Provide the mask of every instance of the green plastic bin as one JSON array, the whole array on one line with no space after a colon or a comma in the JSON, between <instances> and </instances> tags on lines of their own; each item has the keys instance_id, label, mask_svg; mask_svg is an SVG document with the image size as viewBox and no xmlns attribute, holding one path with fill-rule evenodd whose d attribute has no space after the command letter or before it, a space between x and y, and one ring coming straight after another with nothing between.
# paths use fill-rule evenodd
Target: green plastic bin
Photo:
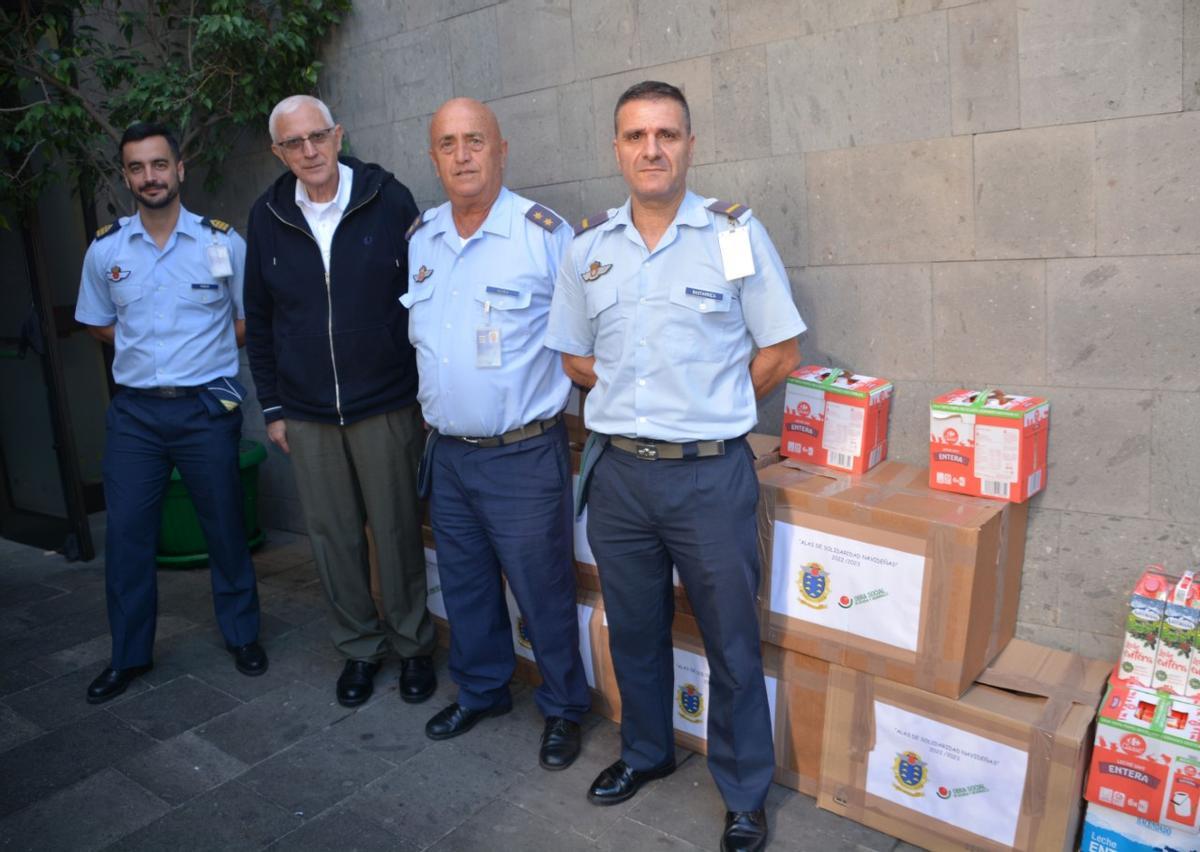
<instances>
[{"instance_id":1,"label":"green plastic bin","mask_svg":"<svg viewBox=\"0 0 1200 852\"><path fill-rule=\"evenodd\" d=\"M178 568L198 567L208 561L207 544L192 502L178 470L173 468L164 500L158 547L157 561L160 565ZM261 443L242 439L239 444L239 465L244 498L244 520L249 546L252 550L261 545L265 537L258 520L257 504L258 494L258 467L267 457L266 449Z\"/></svg>"}]
</instances>

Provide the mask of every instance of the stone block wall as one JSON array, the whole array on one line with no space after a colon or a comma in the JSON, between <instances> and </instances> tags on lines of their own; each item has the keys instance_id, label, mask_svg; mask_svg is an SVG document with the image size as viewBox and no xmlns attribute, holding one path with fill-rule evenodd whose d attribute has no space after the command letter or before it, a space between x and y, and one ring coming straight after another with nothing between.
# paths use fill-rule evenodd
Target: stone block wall
<instances>
[{"instance_id":1,"label":"stone block wall","mask_svg":"<svg viewBox=\"0 0 1200 852\"><path fill-rule=\"evenodd\" d=\"M680 84L691 101L697 144L690 184L698 192L748 203L770 231L790 273L796 300L811 329L801 341L805 359L895 379L897 392L891 424L893 457L920 463L926 458L928 398L956 386L993 386L1052 399L1049 488L1034 500L1022 597L1021 636L1094 655L1116 655L1124 599L1142 565L1157 560L1177 571L1200 563L1200 0L443 0L359 0L328 48L320 86L358 156L385 164L411 187L422 208L443 200L426 153L429 116L446 97L472 95L493 105L510 144L509 185L573 218L622 202L625 193L612 154L612 107L623 88L648 77ZM241 223L252 200L278 170L260 140L248 140L213 211ZM268 464L265 517L279 527L301 525L285 464ZM782 406L778 393L761 408L761 429L777 429Z\"/></svg>"}]
</instances>

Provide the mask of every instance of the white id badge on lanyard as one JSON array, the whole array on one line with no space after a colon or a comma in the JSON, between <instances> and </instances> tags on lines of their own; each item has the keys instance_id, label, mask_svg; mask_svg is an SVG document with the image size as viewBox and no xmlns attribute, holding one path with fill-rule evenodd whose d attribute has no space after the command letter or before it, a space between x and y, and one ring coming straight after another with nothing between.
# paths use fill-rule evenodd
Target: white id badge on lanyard
<instances>
[{"instance_id":1,"label":"white id badge on lanyard","mask_svg":"<svg viewBox=\"0 0 1200 852\"><path fill-rule=\"evenodd\" d=\"M476 368L500 368L502 361L501 330L491 325L490 316L490 301L484 303L484 324L476 329Z\"/></svg>"},{"instance_id":2,"label":"white id badge on lanyard","mask_svg":"<svg viewBox=\"0 0 1200 852\"><path fill-rule=\"evenodd\" d=\"M217 278L225 278L232 277L233 273L229 252L226 246L216 243L212 243L207 248L207 255L211 274Z\"/></svg>"},{"instance_id":3,"label":"white id badge on lanyard","mask_svg":"<svg viewBox=\"0 0 1200 852\"><path fill-rule=\"evenodd\" d=\"M750 242L748 228L735 226L718 234L719 244L726 280L731 281L750 276L755 275L755 267Z\"/></svg>"}]
</instances>

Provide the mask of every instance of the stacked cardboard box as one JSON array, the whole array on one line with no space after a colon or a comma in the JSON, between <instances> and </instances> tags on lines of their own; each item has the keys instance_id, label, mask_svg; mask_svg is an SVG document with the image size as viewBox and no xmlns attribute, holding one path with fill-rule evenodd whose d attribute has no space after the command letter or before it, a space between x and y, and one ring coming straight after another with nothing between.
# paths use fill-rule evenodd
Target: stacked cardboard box
<instances>
[{"instance_id":1,"label":"stacked cardboard box","mask_svg":"<svg viewBox=\"0 0 1200 852\"><path fill-rule=\"evenodd\" d=\"M1028 507L1021 504L932 491L928 470L887 460L861 476L778 459L779 438L754 438L757 453L769 459L760 466L761 631L775 739L777 782L818 797L820 805L927 848L1066 849L1076 838L1091 719L1109 666L1014 640ZM612 663L599 576L587 542L585 514L575 532L581 647L597 712L619 722L620 698ZM700 634L682 587L677 588L674 630L676 741L682 748L707 751L708 669ZM521 634L521 614L509 600L519 677L539 681L533 651Z\"/></svg>"}]
</instances>

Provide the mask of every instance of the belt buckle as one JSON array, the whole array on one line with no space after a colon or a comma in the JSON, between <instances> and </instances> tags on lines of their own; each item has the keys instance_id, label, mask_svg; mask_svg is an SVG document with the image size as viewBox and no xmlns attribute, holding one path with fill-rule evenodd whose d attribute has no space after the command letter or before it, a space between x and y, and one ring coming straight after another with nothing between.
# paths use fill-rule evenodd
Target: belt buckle
<instances>
[{"instance_id":1,"label":"belt buckle","mask_svg":"<svg viewBox=\"0 0 1200 852\"><path fill-rule=\"evenodd\" d=\"M480 438L475 438L463 436L460 436L459 439L464 442L474 445L477 445L484 439Z\"/></svg>"},{"instance_id":2,"label":"belt buckle","mask_svg":"<svg viewBox=\"0 0 1200 852\"><path fill-rule=\"evenodd\" d=\"M160 386L158 389L158 394L164 398L175 398L181 395L178 387L174 386Z\"/></svg>"},{"instance_id":3,"label":"belt buckle","mask_svg":"<svg viewBox=\"0 0 1200 852\"><path fill-rule=\"evenodd\" d=\"M656 460L659 456L657 447L654 444L640 441L636 443L636 456L641 459L650 460Z\"/></svg>"}]
</instances>

